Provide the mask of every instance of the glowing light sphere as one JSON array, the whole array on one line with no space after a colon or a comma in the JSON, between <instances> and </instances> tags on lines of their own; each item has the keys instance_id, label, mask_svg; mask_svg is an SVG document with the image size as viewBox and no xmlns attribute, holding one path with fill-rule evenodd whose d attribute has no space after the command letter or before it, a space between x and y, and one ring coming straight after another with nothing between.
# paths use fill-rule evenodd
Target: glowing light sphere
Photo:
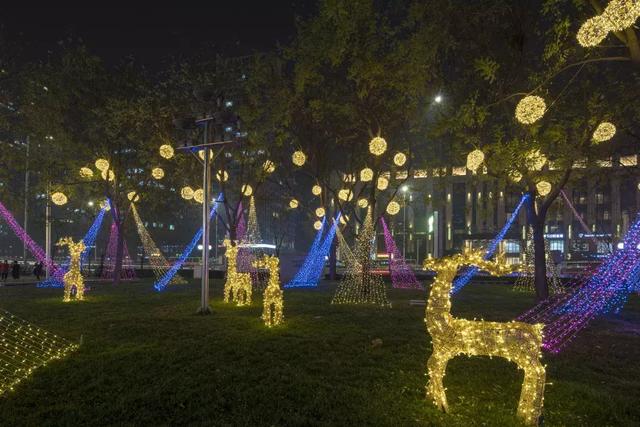
<instances>
[{"instance_id":1,"label":"glowing light sphere","mask_svg":"<svg viewBox=\"0 0 640 427\"><path fill-rule=\"evenodd\" d=\"M295 199L291 199L289 203L289 207L292 209L294 209L298 208L299 204L299 202Z\"/></svg>"},{"instance_id":2,"label":"glowing light sphere","mask_svg":"<svg viewBox=\"0 0 640 427\"><path fill-rule=\"evenodd\" d=\"M611 31L621 31L633 25L640 15L640 3L636 0L610 0L601 16L605 18L608 26Z\"/></svg>"},{"instance_id":3,"label":"glowing light sphere","mask_svg":"<svg viewBox=\"0 0 640 427\"><path fill-rule=\"evenodd\" d=\"M616 132L616 126L609 122L601 122L598 126L594 132L592 138L595 143L599 143L607 141L613 138Z\"/></svg>"},{"instance_id":4,"label":"glowing light sphere","mask_svg":"<svg viewBox=\"0 0 640 427\"><path fill-rule=\"evenodd\" d=\"M190 186L186 186L181 189L181 197L186 200L190 200L194 198L194 191Z\"/></svg>"},{"instance_id":5,"label":"glowing light sphere","mask_svg":"<svg viewBox=\"0 0 640 427\"><path fill-rule=\"evenodd\" d=\"M312 188L312 194L316 196L318 196L322 193L322 189L321 186L317 185L314 185Z\"/></svg>"},{"instance_id":6,"label":"glowing light sphere","mask_svg":"<svg viewBox=\"0 0 640 427\"><path fill-rule=\"evenodd\" d=\"M351 190L347 189L341 189L340 191L339 189L338 195L339 199L343 201L351 201L353 198L353 193Z\"/></svg>"},{"instance_id":7,"label":"glowing light sphere","mask_svg":"<svg viewBox=\"0 0 640 427\"><path fill-rule=\"evenodd\" d=\"M202 160L204 161L204 149L198 151L198 157ZM211 150L209 150L209 158L210 160L213 159L213 151Z\"/></svg>"},{"instance_id":8,"label":"glowing light sphere","mask_svg":"<svg viewBox=\"0 0 640 427\"><path fill-rule=\"evenodd\" d=\"M545 196L549 194L551 192L552 186L549 182L545 181L541 181L536 184L536 188L538 192L541 196Z\"/></svg>"},{"instance_id":9,"label":"glowing light sphere","mask_svg":"<svg viewBox=\"0 0 640 427\"><path fill-rule=\"evenodd\" d=\"M230 175L226 172L228 171L218 170L216 173L216 179L220 182L225 182L228 180L229 176Z\"/></svg>"},{"instance_id":10,"label":"glowing light sphere","mask_svg":"<svg viewBox=\"0 0 640 427\"><path fill-rule=\"evenodd\" d=\"M67 197L64 193L60 192L55 192L51 194L51 201L56 205L60 206L64 205L68 202L68 198Z\"/></svg>"},{"instance_id":11,"label":"glowing light sphere","mask_svg":"<svg viewBox=\"0 0 640 427\"><path fill-rule=\"evenodd\" d=\"M406 162L407 158L405 154L401 152L397 152L399 153L396 153L393 159L395 165L398 166L403 166Z\"/></svg>"},{"instance_id":12,"label":"glowing light sphere","mask_svg":"<svg viewBox=\"0 0 640 427\"><path fill-rule=\"evenodd\" d=\"M111 207L110 204L107 199L100 201L99 205L101 209L105 209L105 211L110 211Z\"/></svg>"},{"instance_id":13,"label":"glowing light sphere","mask_svg":"<svg viewBox=\"0 0 640 427\"><path fill-rule=\"evenodd\" d=\"M87 167L81 167L79 173L82 178L89 178L93 177L94 173L93 170Z\"/></svg>"},{"instance_id":14,"label":"glowing light sphere","mask_svg":"<svg viewBox=\"0 0 640 427\"><path fill-rule=\"evenodd\" d=\"M274 162L270 160L266 160L263 165L263 169L266 173L270 173L269 174L274 172L276 168L276 166Z\"/></svg>"},{"instance_id":15,"label":"glowing light sphere","mask_svg":"<svg viewBox=\"0 0 640 427\"><path fill-rule=\"evenodd\" d=\"M521 181L523 177L522 174L518 171L512 171L509 173L509 177L513 182L517 183Z\"/></svg>"},{"instance_id":16,"label":"glowing light sphere","mask_svg":"<svg viewBox=\"0 0 640 427\"><path fill-rule=\"evenodd\" d=\"M292 155L292 160L293 164L299 167L303 166L305 164L306 160L306 156L303 151L297 150L299 151L295 151Z\"/></svg>"},{"instance_id":17,"label":"glowing light sphere","mask_svg":"<svg viewBox=\"0 0 640 427\"><path fill-rule=\"evenodd\" d=\"M318 220L316 221L315 221L313 226L315 230L320 230L322 227L322 222Z\"/></svg>"},{"instance_id":18,"label":"glowing light sphere","mask_svg":"<svg viewBox=\"0 0 640 427\"><path fill-rule=\"evenodd\" d=\"M536 149L537 150L532 150L526 153L526 164L529 170L534 171L540 171L544 166L547 162L547 158L541 151Z\"/></svg>"},{"instance_id":19,"label":"glowing light sphere","mask_svg":"<svg viewBox=\"0 0 640 427\"><path fill-rule=\"evenodd\" d=\"M370 182L373 178L374 174L373 170L367 167L364 167L360 172L360 181L365 182Z\"/></svg>"},{"instance_id":20,"label":"glowing light sphere","mask_svg":"<svg viewBox=\"0 0 640 427\"><path fill-rule=\"evenodd\" d=\"M101 172L101 176L103 180L114 181L115 177L115 174L113 170L104 170Z\"/></svg>"},{"instance_id":21,"label":"glowing light sphere","mask_svg":"<svg viewBox=\"0 0 640 427\"><path fill-rule=\"evenodd\" d=\"M138 202L140 199L139 195L134 191L131 191L127 193L127 197L129 201L136 202Z\"/></svg>"},{"instance_id":22,"label":"glowing light sphere","mask_svg":"<svg viewBox=\"0 0 640 427\"><path fill-rule=\"evenodd\" d=\"M342 225L346 225L348 223L349 219L348 215L345 214L340 216L340 222Z\"/></svg>"},{"instance_id":23,"label":"glowing light sphere","mask_svg":"<svg viewBox=\"0 0 640 427\"><path fill-rule=\"evenodd\" d=\"M400 209L400 207L399 203L395 201L392 201L387 205L386 212L391 215L395 215L399 213Z\"/></svg>"},{"instance_id":24,"label":"glowing light sphere","mask_svg":"<svg viewBox=\"0 0 640 427\"><path fill-rule=\"evenodd\" d=\"M380 176L377 181L377 189L383 191L387 189L389 184L389 180L387 178Z\"/></svg>"},{"instance_id":25,"label":"glowing light sphere","mask_svg":"<svg viewBox=\"0 0 640 427\"><path fill-rule=\"evenodd\" d=\"M166 159L171 159L174 155L174 150L172 146L168 144L164 144L159 147L159 152L160 156Z\"/></svg>"},{"instance_id":26,"label":"glowing light sphere","mask_svg":"<svg viewBox=\"0 0 640 427\"><path fill-rule=\"evenodd\" d=\"M594 16L583 23L576 35L577 40L580 45L584 47L593 47L599 44L607 37L609 30L605 19L601 16Z\"/></svg>"},{"instance_id":27,"label":"glowing light sphere","mask_svg":"<svg viewBox=\"0 0 640 427\"><path fill-rule=\"evenodd\" d=\"M193 196L193 200L194 200L199 203L203 203L204 199L204 193L203 189L198 189L194 191Z\"/></svg>"},{"instance_id":28,"label":"glowing light sphere","mask_svg":"<svg viewBox=\"0 0 640 427\"><path fill-rule=\"evenodd\" d=\"M165 175L165 173L163 169L159 167L157 167L152 169L152 177L157 180L158 180L162 179Z\"/></svg>"},{"instance_id":29,"label":"glowing light sphere","mask_svg":"<svg viewBox=\"0 0 640 427\"><path fill-rule=\"evenodd\" d=\"M543 98L537 96L529 95L520 100L515 109L515 116L518 122L525 124L533 124L543 117L546 111L546 104Z\"/></svg>"},{"instance_id":30,"label":"glowing light sphere","mask_svg":"<svg viewBox=\"0 0 640 427\"><path fill-rule=\"evenodd\" d=\"M368 206L368 200L364 198L360 198L357 203L360 208L367 208Z\"/></svg>"},{"instance_id":31,"label":"glowing light sphere","mask_svg":"<svg viewBox=\"0 0 640 427\"><path fill-rule=\"evenodd\" d=\"M98 170L103 171L107 170L108 169L110 165L108 161L108 160L102 158L95 160L95 166Z\"/></svg>"},{"instance_id":32,"label":"glowing light sphere","mask_svg":"<svg viewBox=\"0 0 640 427\"><path fill-rule=\"evenodd\" d=\"M325 214L325 209L322 207L318 207L317 209L316 207L315 213L317 217L323 217Z\"/></svg>"},{"instance_id":33,"label":"glowing light sphere","mask_svg":"<svg viewBox=\"0 0 640 427\"><path fill-rule=\"evenodd\" d=\"M373 154L377 156L379 156L383 154L387 149L387 143L385 139L381 137L377 136L379 137L375 137L370 141L369 146L369 151Z\"/></svg>"},{"instance_id":34,"label":"glowing light sphere","mask_svg":"<svg viewBox=\"0 0 640 427\"><path fill-rule=\"evenodd\" d=\"M485 158L484 154L481 150L477 149L469 153L467 157L466 167L474 172L481 166Z\"/></svg>"},{"instance_id":35,"label":"glowing light sphere","mask_svg":"<svg viewBox=\"0 0 640 427\"><path fill-rule=\"evenodd\" d=\"M252 195L253 194L253 190L251 186L248 184L246 184L242 186L241 191L243 195L248 197Z\"/></svg>"}]
</instances>

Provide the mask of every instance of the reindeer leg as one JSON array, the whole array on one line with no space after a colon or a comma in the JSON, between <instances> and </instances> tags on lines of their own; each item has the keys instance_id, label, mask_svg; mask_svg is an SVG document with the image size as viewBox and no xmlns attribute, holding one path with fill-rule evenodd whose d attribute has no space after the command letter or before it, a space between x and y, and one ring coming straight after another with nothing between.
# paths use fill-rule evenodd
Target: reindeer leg
<instances>
[{"instance_id":1,"label":"reindeer leg","mask_svg":"<svg viewBox=\"0 0 640 427\"><path fill-rule=\"evenodd\" d=\"M433 352L428 360L427 365L429 376L429 381L427 387L427 396L433 400L435 405L441 410L446 412L448 409L446 394L443 383L443 379L450 356L436 347L434 347Z\"/></svg>"},{"instance_id":2,"label":"reindeer leg","mask_svg":"<svg viewBox=\"0 0 640 427\"><path fill-rule=\"evenodd\" d=\"M71 287L71 286L65 283L64 286L64 296L63 300L64 302L68 302L70 301Z\"/></svg>"},{"instance_id":3,"label":"reindeer leg","mask_svg":"<svg viewBox=\"0 0 640 427\"><path fill-rule=\"evenodd\" d=\"M523 367L524 371L524 378L517 413L528 425L538 425L542 413L544 389L546 378L545 368L538 359L535 362Z\"/></svg>"}]
</instances>

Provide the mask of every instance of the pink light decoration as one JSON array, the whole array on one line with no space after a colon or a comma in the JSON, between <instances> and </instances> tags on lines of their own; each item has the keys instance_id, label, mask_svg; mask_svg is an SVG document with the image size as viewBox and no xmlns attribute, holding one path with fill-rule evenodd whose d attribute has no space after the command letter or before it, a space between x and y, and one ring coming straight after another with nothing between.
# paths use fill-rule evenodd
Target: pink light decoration
<instances>
[{"instance_id":1,"label":"pink light decoration","mask_svg":"<svg viewBox=\"0 0 640 427\"><path fill-rule=\"evenodd\" d=\"M114 274L117 255L118 229L115 223L112 222L106 256L105 257L105 262L103 266L102 277L104 279L114 279ZM123 241L123 257L120 275L121 280L132 280L136 278L136 276L133 263L129 255L128 247L126 241Z\"/></svg>"},{"instance_id":2,"label":"pink light decoration","mask_svg":"<svg viewBox=\"0 0 640 427\"><path fill-rule=\"evenodd\" d=\"M561 194L564 200L570 208L573 214L576 218L580 224L586 234L592 234L592 232L584 221L581 215L577 211L567 195L564 190L561 190ZM605 242L602 242L594 236L590 238L597 244L595 245L601 244L605 244Z\"/></svg>"},{"instance_id":3,"label":"pink light decoration","mask_svg":"<svg viewBox=\"0 0 640 427\"><path fill-rule=\"evenodd\" d=\"M640 240L640 217L638 217L623 240L624 247L609 256L607 260L600 265L593 276L583 279L564 294L540 303L520 316L518 320L534 323L545 323L543 347L550 352L557 353L563 349L580 331L587 327L591 320L602 314L619 311L624 305L628 295L636 287L640 273L640 252L637 247Z\"/></svg>"},{"instance_id":4,"label":"pink light decoration","mask_svg":"<svg viewBox=\"0 0 640 427\"><path fill-rule=\"evenodd\" d=\"M17 222L14 217L4 205L0 201L0 213L5 220L9 225L16 235L18 237L22 240L35 259L42 263L49 271L51 275L56 275L60 267L50 259L46 257L46 253L25 231Z\"/></svg>"},{"instance_id":5,"label":"pink light decoration","mask_svg":"<svg viewBox=\"0 0 640 427\"><path fill-rule=\"evenodd\" d=\"M389 257L389 263L392 285L395 288L410 289L423 289L423 287L418 281L414 273L406 263L399 251L393 237L389 231L386 222L382 216L380 220L383 228L386 250Z\"/></svg>"}]
</instances>

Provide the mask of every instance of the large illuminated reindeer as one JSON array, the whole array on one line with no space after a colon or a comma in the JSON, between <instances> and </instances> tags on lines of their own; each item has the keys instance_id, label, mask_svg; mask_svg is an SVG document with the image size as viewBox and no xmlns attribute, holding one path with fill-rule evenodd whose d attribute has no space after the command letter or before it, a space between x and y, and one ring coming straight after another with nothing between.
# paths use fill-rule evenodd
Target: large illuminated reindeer
<instances>
[{"instance_id":1,"label":"large illuminated reindeer","mask_svg":"<svg viewBox=\"0 0 640 427\"><path fill-rule=\"evenodd\" d=\"M541 362L542 331L543 325L518 322L494 322L470 320L454 318L450 313L452 283L460 267L473 265L494 275L503 275L515 271L500 258L496 261L486 261L480 252L469 252L439 259L426 259L423 268L435 271L437 275L431 289L426 310L425 322L432 339L433 351L427 363L429 378L427 394L441 410L447 411L447 401L443 381L448 361L457 355L464 354L471 356L482 355L502 357L515 362L525 373L517 413L528 424L536 424L541 414L545 381L545 369Z\"/></svg>"},{"instance_id":2,"label":"large illuminated reindeer","mask_svg":"<svg viewBox=\"0 0 640 427\"><path fill-rule=\"evenodd\" d=\"M85 246L82 240L76 243L75 243L71 237L66 237L58 240L57 246L68 246L70 255L69 270L63 275L64 291L64 302L69 302L71 299L71 292L74 285L76 289L76 294L75 296L77 300L84 300L84 281L81 273L80 260L82 252L85 250Z\"/></svg>"},{"instance_id":3,"label":"large illuminated reindeer","mask_svg":"<svg viewBox=\"0 0 640 427\"><path fill-rule=\"evenodd\" d=\"M253 262L253 266L257 268L266 268L269 272L269 280L263 296L263 310L262 319L268 327L277 326L283 322L283 292L280 286L279 265L279 259L275 256L266 256Z\"/></svg>"},{"instance_id":4,"label":"large illuminated reindeer","mask_svg":"<svg viewBox=\"0 0 640 427\"><path fill-rule=\"evenodd\" d=\"M242 273L237 271L237 257L239 249L238 245L232 245L230 240L225 239L223 243L226 249L225 256L227 259L227 276L224 288L224 302L229 302L231 300L239 306L250 305L252 301L252 285L250 273Z\"/></svg>"}]
</instances>

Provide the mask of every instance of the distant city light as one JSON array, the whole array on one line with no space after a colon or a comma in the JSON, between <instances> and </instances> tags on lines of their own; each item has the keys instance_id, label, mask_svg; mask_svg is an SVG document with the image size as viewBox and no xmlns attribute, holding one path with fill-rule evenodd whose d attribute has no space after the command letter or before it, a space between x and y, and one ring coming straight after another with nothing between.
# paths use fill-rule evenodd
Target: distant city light
<instances>
[{"instance_id":1,"label":"distant city light","mask_svg":"<svg viewBox=\"0 0 640 427\"><path fill-rule=\"evenodd\" d=\"M437 103L441 103L443 99L442 95L437 95L434 99L435 102Z\"/></svg>"}]
</instances>

